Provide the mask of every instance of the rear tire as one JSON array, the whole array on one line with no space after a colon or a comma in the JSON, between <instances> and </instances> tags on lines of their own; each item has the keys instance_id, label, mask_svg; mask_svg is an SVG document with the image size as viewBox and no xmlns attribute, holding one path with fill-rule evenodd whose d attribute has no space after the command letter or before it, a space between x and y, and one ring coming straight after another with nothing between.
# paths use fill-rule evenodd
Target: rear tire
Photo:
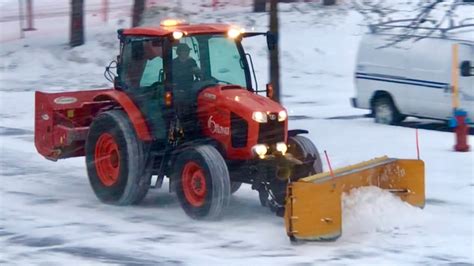
<instances>
[{"instance_id":1,"label":"rear tire","mask_svg":"<svg viewBox=\"0 0 474 266\"><path fill-rule=\"evenodd\" d=\"M383 96L375 99L373 105L372 110L374 117L376 123L391 125L396 125L403 121L405 117L402 115L400 113L393 102L391 98L387 96Z\"/></svg>"},{"instance_id":2,"label":"rear tire","mask_svg":"<svg viewBox=\"0 0 474 266\"><path fill-rule=\"evenodd\" d=\"M316 174L321 173L323 170L321 158L317 148L311 140L303 136L295 136L293 137L289 137L288 144L288 152L292 154L295 158L303 162L303 165L296 165L291 176L291 180L294 181L299 179L305 177Z\"/></svg>"},{"instance_id":3,"label":"rear tire","mask_svg":"<svg viewBox=\"0 0 474 266\"><path fill-rule=\"evenodd\" d=\"M230 201L231 191L231 183L227 166L221 155L213 146L206 145L185 149L178 157L175 164L173 176L176 186L176 192L181 205L187 215L195 219L208 219L212 220L220 218Z\"/></svg>"},{"instance_id":4,"label":"rear tire","mask_svg":"<svg viewBox=\"0 0 474 266\"><path fill-rule=\"evenodd\" d=\"M99 114L93 121L89 131L85 147L87 171L92 188L98 198L105 203L117 205L123 205L138 204L146 195L150 186L151 168L147 165L148 157L147 145L139 140L131 123L127 115L122 110L114 110Z\"/></svg>"}]
</instances>

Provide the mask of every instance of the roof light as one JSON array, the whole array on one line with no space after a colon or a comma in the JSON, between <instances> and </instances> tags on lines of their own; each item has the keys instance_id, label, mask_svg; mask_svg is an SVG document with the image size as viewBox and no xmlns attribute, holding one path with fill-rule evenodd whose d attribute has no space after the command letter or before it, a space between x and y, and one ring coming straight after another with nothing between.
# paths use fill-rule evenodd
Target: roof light
<instances>
[{"instance_id":1,"label":"roof light","mask_svg":"<svg viewBox=\"0 0 474 266\"><path fill-rule=\"evenodd\" d=\"M181 39L183 36L183 32L179 31L175 31L174 33L173 31L173 35L172 33L174 39L177 40Z\"/></svg>"},{"instance_id":2,"label":"roof light","mask_svg":"<svg viewBox=\"0 0 474 266\"><path fill-rule=\"evenodd\" d=\"M166 19L162 21L161 21L160 25L166 27L171 27L180 25L184 25L187 24L184 20L174 19Z\"/></svg>"},{"instance_id":3,"label":"roof light","mask_svg":"<svg viewBox=\"0 0 474 266\"><path fill-rule=\"evenodd\" d=\"M230 28L227 33L228 37L233 39L237 38L240 34L246 32L242 30L244 29L234 28Z\"/></svg>"}]
</instances>

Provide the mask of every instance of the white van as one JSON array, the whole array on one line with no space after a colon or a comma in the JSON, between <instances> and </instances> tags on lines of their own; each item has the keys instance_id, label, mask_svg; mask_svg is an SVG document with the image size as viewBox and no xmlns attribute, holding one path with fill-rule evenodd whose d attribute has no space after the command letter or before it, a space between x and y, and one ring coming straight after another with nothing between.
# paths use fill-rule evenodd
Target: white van
<instances>
[{"instance_id":1,"label":"white van","mask_svg":"<svg viewBox=\"0 0 474 266\"><path fill-rule=\"evenodd\" d=\"M474 26L468 31L466 30L459 34L448 37L439 35L428 37L415 41L416 37L391 45L387 45L398 36L383 31L368 33L363 37L359 48L355 76L356 97L351 99L353 106L357 108L370 109L377 123L396 124L402 121L406 116L410 116L446 120L453 117L452 92L452 44L459 43L459 66L463 66L459 73L459 92L460 108L467 112L471 123L474 119L474 78L473 74L474 58Z\"/></svg>"}]
</instances>

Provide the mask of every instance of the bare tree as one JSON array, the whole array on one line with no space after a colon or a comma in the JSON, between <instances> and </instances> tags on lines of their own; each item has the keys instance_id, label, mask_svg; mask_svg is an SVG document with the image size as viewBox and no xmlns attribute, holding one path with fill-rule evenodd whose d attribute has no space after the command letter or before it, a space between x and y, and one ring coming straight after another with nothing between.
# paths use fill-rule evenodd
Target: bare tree
<instances>
[{"instance_id":1,"label":"bare tree","mask_svg":"<svg viewBox=\"0 0 474 266\"><path fill-rule=\"evenodd\" d=\"M364 0L353 1L354 8L363 15L366 22L372 32L379 32L397 30L397 34L388 39L388 42L379 48L391 46L404 41L409 40L417 41L431 36L437 32L443 36L450 31L465 27L470 27L474 26L469 20L474 20L473 18L457 21L455 12L457 8L463 5L472 5L467 2L471 0L456 0L446 1L440 0L422 1L422 0L410 2L415 4L414 10L400 10L395 1L386 1L380 0L376 1ZM443 5L444 14L434 19L432 16L441 5ZM395 16L408 18L392 18Z\"/></svg>"},{"instance_id":2,"label":"bare tree","mask_svg":"<svg viewBox=\"0 0 474 266\"><path fill-rule=\"evenodd\" d=\"M145 0L134 0L134 4L132 14L132 27L136 27L140 25L142 21L143 15L145 8Z\"/></svg>"},{"instance_id":3,"label":"bare tree","mask_svg":"<svg viewBox=\"0 0 474 266\"><path fill-rule=\"evenodd\" d=\"M274 91L274 95L273 99L278 102L280 102L280 77L279 54L279 47L278 43L279 35L278 7L278 0L270 0L270 32L276 36L275 41L276 39L276 44L274 48L270 52L270 80Z\"/></svg>"},{"instance_id":4,"label":"bare tree","mask_svg":"<svg viewBox=\"0 0 474 266\"><path fill-rule=\"evenodd\" d=\"M84 0L71 0L71 12L70 35L70 46L73 47L82 45L85 41L84 34Z\"/></svg>"}]
</instances>

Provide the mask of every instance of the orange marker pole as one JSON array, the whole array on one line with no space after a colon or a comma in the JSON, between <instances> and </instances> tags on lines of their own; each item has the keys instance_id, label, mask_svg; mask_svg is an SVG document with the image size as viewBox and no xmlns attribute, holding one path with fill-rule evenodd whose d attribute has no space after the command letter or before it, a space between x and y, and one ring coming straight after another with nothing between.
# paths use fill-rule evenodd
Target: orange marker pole
<instances>
[{"instance_id":1,"label":"orange marker pole","mask_svg":"<svg viewBox=\"0 0 474 266\"><path fill-rule=\"evenodd\" d=\"M419 139L418 130L416 127L416 145L417 155L417 159L420 160L420 156L419 145Z\"/></svg>"},{"instance_id":2,"label":"orange marker pole","mask_svg":"<svg viewBox=\"0 0 474 266\"><path fill-rule=\"evenodd\" d=\"M334 178L334 175L330 161L326 150L324 151L325 155L328 165L330 171L330 175Z\"/></svg>"}]
</instances>

